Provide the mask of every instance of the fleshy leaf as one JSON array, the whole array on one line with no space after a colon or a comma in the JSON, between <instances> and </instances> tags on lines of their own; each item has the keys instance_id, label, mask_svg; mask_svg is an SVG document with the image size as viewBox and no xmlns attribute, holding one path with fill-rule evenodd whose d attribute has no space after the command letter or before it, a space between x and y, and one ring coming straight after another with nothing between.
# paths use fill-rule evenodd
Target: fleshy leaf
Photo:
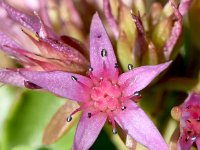
<instances>
[{"instance_id":1,"label":"fleshy leaf","mask_svg":"<svg viewBox=\"0 0 200 150\"><path fill-rule=\"evenodd\" d=\"M144 28L142 22L141 17L140 19L140 15L139 13L137 17L132 11L132 17L136 27L137 31L137 36L133 50L134 55L135 55L139 62L139 60L141 60L142 55L146 52L147 48L147 41Z\"/></svg>"},{"instance_id":2,"label":"fleshy leaf","mask_svg":"<svg viewBox=\"0 0 200 150\"><path fill-rule=\"evenodd\" d=\"M127 71L128 69L128 64L133 64L134 67L138 65L135 64L137 64L135 60L135 55L133 55L132 50L132 49L131 45L127 44L128 42L128 40L125 34L120 34L120 36L118 40L117 41L117 56L119 60L122 63L120 63L123 70Z\"/></svg>"},{"instance_id":3,"label":"fleshy leaf","mask_svg":"<svg viewBox=\"0 0 200 150\"><path fill-rule=\"evenodd\" d=\"M76 74L69 73L60 71L48 72L27 71L26 71L21 71L20 74L27 80L53 93L63 97L68 98L75 101L83 101L89 99L89 90L87 86L91 87L91 81L89 78Z\"/></svg>"},{"instance_id":4,"label":"fleshy leaf","mask_svg":"<svg viewBox=\"0 0 200 150\"><path fill-rule=\"evenodd\" d=\"M172 8L173 6L175 17L176 15L177 20L174 24L174 25L171 31L171 34L165 45L163 49L164 51L164 55L166 60L170 60L169 59L172 54L172 51L179 38L180 34L181 36L182 30L182 16L179 11L173 3L172 4Z\"/></svg>"},{"instance_id":5,"label":"fleshy leaf","mask_svg":"<svg viewBox=\"0 0 200 150\"><path fill-rule=\"evenodd\" d=\"M103 7L104 13L109 24L111 29L112 30L114 35L116 39L118 39L119 33L119 31L117 23L112 13L110 2L109 0L104 0L103 3Z\"/></svg>"},{"instance_id":6,"label":"fleshy leaf","mask_svg":"<svg viewBox=\"0 0 200 150\"><path fill-rule=\"evenodd\" d=\"M169 62L153 66L144 66L136 68L128 72L122 74L119 78L119 85L126 85L126 89L124 90L124 94L125 96L129 96L133 94L134 92L142 90L144 88L155 78L172 63L171 62L170 60Z\"/></svg>"},{"instance_id":7,"label":"fleshy leaf","mask_svg":"<svg viewBox=\"0 0 200 150\"><path fill-rule=\"evenodd\" d=\"M162 150L168 150L167 145L161 135L152 122L142 109L133 102L131 101L129 101L125 104L127 107L124 111L120 113L116 113L116 115L115 119L122 129L126 130L130 136L148 148L152 150L157 150L161 148L162 146Z\"/></svg>"},{"instance_id":8,"label":"fleshy leaf","mask_svg":"<svg viewBox=\"0 0 200 150\"><path fill-rule=\"evenodd\" d=\"M93 17L91 25L90 34L90 60L91 66L93 69L93 74L98 77L102 77L103 74L107 71L108 74L106 75L109 76L111 79L117 72L117 71L115 67L116 62L117 64L116 58L114 53L113 48L110 41L108 36L102 23L100 19L98 14L96 13Z\"/></svg>"},{"instance_id":9,"label":"fleshy leaf","mask_svg":"<svg viewBox=\"0 0 200 150\"><path fill-rule=\"evenodd\" d=\"M1 148L5 150L10 150L15 147L21 145L28 145L33 148L35 149L41 146L42 132L51 117L54 113L64 101L61 101L61 99L57 98L51 94L48 93L34 92L29 91L25 93L20 97L18 97L18 100L14 102L11 108L7 118L5 123L4 126L2 136L2 146Z\"/></svg>"},{"instance_id":10,"label":"fleshy leaf","mask_svg":"<svg viewBox=\"0 0 200 150\"><path fill-rule=\"evenodd\" d=\"M71 113L72 112L77 108L78 108L78 104L77 103L68 101L67 103L66 103L62 106L59 109L56 113L52 118L45 130L44 132L43 139L43 144L49 144L53 143L59 139L66 131L70 129L70 128L74 123L74 122L79 115L73 116L73 118L71 122L67 122L66 119Z\"/></svg>"},{"instance_id":11,"label":"fleshy leaf","mask_svg":"<svg viewBox=\"0 0 200 150\"><path fill-rule=\"evenodd\" d=\"M86 112L84 112L79 122L76 132L74 140L73 150L81 150L79 149L85 150L89 149L96 139L105 123L107 118L105 113L99 113L94 116L91 117L93 118L88 118L88 113Z\"/></svg>"}]
</instances>

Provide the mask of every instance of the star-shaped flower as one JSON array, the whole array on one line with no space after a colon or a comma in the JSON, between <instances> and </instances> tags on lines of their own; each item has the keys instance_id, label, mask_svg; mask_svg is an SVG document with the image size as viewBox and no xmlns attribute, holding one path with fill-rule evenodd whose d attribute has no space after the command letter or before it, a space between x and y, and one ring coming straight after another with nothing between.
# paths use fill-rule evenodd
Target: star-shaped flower
<instances>
[{"instance_id":1,"label":"star-shaped flower","mask_svg":"<svg viewBox=\"0 0 200 150\"><path fill-rule=\"evenodd\" d=\"M128 66L129 70L128 72L121 74L120 73L115 55L110 41L98 14L95 14L92 20L90 32L90 66L88 76L84 76L76 74L60 71L20 71L20 74L29 82L55 94L80 103L80 107L73 112L66 118L69 123L73 118L74 114L79 111L83 112L77 128L73 146L74 150L81 150L89 149L96 139L106 121L112 123L113 133L117 133L116 127L116 123L132 137L140 143L152 150L157 150L161 148L164 150L168 149L166 144L159 132L145 113L134 101L140 97L139 91L146 87L157 75L169 66L170 62L154 66L146 66L135 68L133 69L131 65Z\"/></svg>"}]
</instances>

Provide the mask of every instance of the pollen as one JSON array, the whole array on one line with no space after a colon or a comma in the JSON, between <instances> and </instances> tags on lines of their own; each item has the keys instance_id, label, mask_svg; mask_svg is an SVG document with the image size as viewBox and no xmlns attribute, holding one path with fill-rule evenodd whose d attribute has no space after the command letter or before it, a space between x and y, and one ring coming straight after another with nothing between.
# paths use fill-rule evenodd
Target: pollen
<instances>
[{"instance_id":1,"label":"pollen","mask_svg":"<svg viewBox=\"0 0 200 150\"><path fill-rule=\"evenodd\" d=\"M121 102L122 95L122 91L119 85L106 78L101 78L98 83L97 83L92 87L91 94L91 102L93 103L93 107L97 110L101 111L108 112L108 113L114 111L118 109L121 109L122 105L122 100Z\"/></svg>"}]
</instances>

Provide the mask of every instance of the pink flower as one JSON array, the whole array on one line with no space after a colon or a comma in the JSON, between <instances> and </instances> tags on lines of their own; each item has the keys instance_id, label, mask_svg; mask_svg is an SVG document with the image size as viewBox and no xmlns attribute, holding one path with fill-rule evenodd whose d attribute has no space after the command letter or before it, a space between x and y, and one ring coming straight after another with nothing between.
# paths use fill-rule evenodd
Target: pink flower
<instances>
[{"instance_id":1,"label":"pink flower","mask_svg":"<svg viewBox=\"0 0 200 150\"><path fill-rule=\"evenodd\" d=\"M0 11L2 11L0 18L1 19L0 26L0 49L10 56L11 56L18 60L18 62L22 64L23 68L19 70L24 69L36 71L46 71L59 70L77 73L85 73L88 67L89 63L87 59L88 51L83 44L79 41L71 37L62 35L62 36L57 35L53 30L53 28L50 23L46 22L48 16L41 18L38 12L23 12L14 8L5 2L0 0ZM0 82L6 83L13 84L17 86L24 86L24 79L18 74L17 69L0 69Z\"/></svg>"},{"instance_id":2,"label":"pink flower","mask_svg":"<svg viewBox=\"0 0 200 150\"><path fill-rule=\"evenodd\" d=\"M137 101L140 96L139 92L144 88L161 72L169 66L170 62L154 66L146 66L135 68L133 69L129 64L129 72L121 74L120 73L115 55L110 41L99 17L98 14L95 14L91 23L90 36L90 62L91 66L87 77L77 74L69 73L61 71L20 71L20 73L25 79L25 80L34 85L42 88L55 94L80 103L80 107L70 114L66 121L70 122L73 118L73 115L80 111L84 111L77 128L73 146L73 150L89 149L96 139L107 120L112 124L113 133L117 134L116 123L133 138L150 149L155 150L162 148L162 150L168 149L166 144L159 132L145 113L134 101Z\"/></svg>"},{"instance_id":3,"label":"pink flower","mask_svg":"<svg viewBox=\"0 0 200 150\"><path fill-rule=\"evenodd\" d=\"M196 93L190 93L186 100L185 101L181 106L181 110L180 125L180 136L178 142L178 146L179 150L189 150L193 144L194 143L196 143L198 149L200 149L200 95Z\"/></svg>"}]
</instances>

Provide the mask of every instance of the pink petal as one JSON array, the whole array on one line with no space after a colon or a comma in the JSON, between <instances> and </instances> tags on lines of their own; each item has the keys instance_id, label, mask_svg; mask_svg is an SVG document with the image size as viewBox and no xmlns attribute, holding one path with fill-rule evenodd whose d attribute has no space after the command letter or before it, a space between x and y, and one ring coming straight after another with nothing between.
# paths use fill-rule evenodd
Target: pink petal
<instances>
[{"instance_id":1,"label":"pink petal","mask_svg":"<svg viewBox=\"0 0 200 150\"><path fill-rule=\"evenodd\" d=\"M96 13L93 17L91 25L90 34L90 60L91 66L93 69L93 74L97 77L102 77L106 71L107 74L108 72L107 76L111 78L115 76L117 72L117 70L115 67L116 61L117 63L116 58L111 43L103 25L100 19L98 14Z\"/></svg>"},{"instance_id":2,"label":"pink petal","mask_svg":"<svg viewBox=\"0 0 200 150\"><path fill-rule=\"evenodd\" d=\"M88 113L86 112L84 112L83 115L80 120L76 131L73 147L73 150L88 150L94 142L99 134L106 121L107 118L105 113L99 113L94 116L93 116L90 118L87 117Z\"/></svg>"},{"instance_id":3,"label":"pink petal","mask_svg":"<svg viewBox=\"0 0 200 150\"><path fill-rule=\"evenodd\" d=\"M112 13L111 6L110 5L110 1L108 0L104 0L103 3L103 10L107 20L110 26L111 30L112 30L114 35L117 40L119 36L119 31L117 23Z\"/></svg>"},{"instance_id":4,"label":"pink petal","mask_svg":"<svg viewBox=\"0 0 200 150\"><path fill-rule=\"evenodd\" d=\"M186 143L185 139L187 138L185 134L183 133L182 132L178 141L178 145L177 143L178 146L178 150L190 150L191 146L192 146L193 142L192 140L188 140Z\"/></svg>"},{"instance_id":5,"label":"pink petal","mask_svg":"<svg viewBox=\"0 0 200 150\"><path fill-rule=\"evenodd\" d=\"M26 50L22 50L20 45L18 44L13 40L5 34L1 32L0 33L0 46L1 50L8 54L9 55L13 56L20 59L21 58L23 57L25 53L30 53L25 51Z\"/></svg>"},{"instance_id":6,"label":"pink petal","mask_svg":"<svg viewBox=\"0 0 200 150\"><path fill-rule=\"evenodd\" d=\"M5 49L5 46L15 47L16 48L20 48L20 45L18 44L13 40L7 36L7 35L0 31L0 47L3 49Z\"/></svg>"},{"instance_id":7,"label":"pink petal","mask_svg":"<svg viewBox=\"0 0 200 150\"><path fill-rule=\"evenodd\" d=\"M126 108L124 111L123 111L116 113L115 119L117 123L121 126L121 128L127 131L129 135L137 141L145 146L149 149L154 150L158 150L162 148L162 150L166 150L168 149L167 145L159 132L153 123L145 113L142 109L133 102L130 100L125 104Z\"/></svg>"},{"instance_id":8,"label":"pink petal","mask_svg":"<svg viewBox=\"0 0 200 150\"><path fill-rule=\"evenodd\" d=\"M56 58L59 59L63 60L67 65L75 63L80 65L84 67L88 66L88 62L86 58L79 52L74 48L66 44L54 39L50 38L46 38L44 39L40 39L40 41L39 42L35 41L35 43L43 54L44 55L47 57L49 57L51 56L56 59Z\"/></svg>"},{"instance_id":9,"label":"pink petal","mask_svg":"<svg viewBox=\"0 0 200 150\"><path fill-rule=\"evenodd\" d=\"M16 85L14 86L24 87L24 81L25 79L21 76L17 70L1 69L0 70L0 82L7 84Z\"/></svg>"},{"instance_id":10,"label":"pink petal","mask_svg":"<svg viewBox=\"0 0 200 150\"><path fill-rule=\"evenodd\" d=\"M48 13L48 9L47 4L48 6L48 0L39 0L39 13L42 18L47 26L52 26L52 22L51 21Z\"/></svg>"},{"instance_id":11,"label":"pink petal","mask_svg":"<svg viewBox=\"0 0 200 150\"><path fill-rule=\"evenodd\" d=\"M1 3L0 1L0 4L7 12L10 18L17 22L18 22L23 26L35 32L38 32L40 29L40 23L37 17L33 15L29 15L22 12L18 10L6 3L7 2L2 1Z\"/></svg>"},{"instance_id":12,"label":"pink petal","mask_svg":"<svg viewBox=\"0 0 200 150\"><path fill-rule=\"evenodd\" d=\"M139 67L127 72L120 75L119 80L119 85L125 85L126 87L124 91L124 96L129 96L133 94L134 92L142 90L144 88L155 78L164 70L171 64L171 61L165 63L153 66L145 66Z\"/></svg>"},{"instance_id":13,"label":"pink petal","mask_svg":"<svg viewBox=\"0 0 200 150\"><path fill-rule=\"evenodd\" d=\"M165 45L163 51L164 49L164 55L166 60L170 60L169 59L173 51L173 49L179 38L182 32L182 16L179 11L172 2L172 8L173 6L175 17L176 15L177 20L174 24L174 25L171 31L171 34Z\"/></svg>"},{"instance_id":14,"label":"pink petal","mask_svg":"<svg viewBox=\"0 0 200 150\"><path fill-rule=\"evenodd\" d=\"M40 87L56 94L63 97L73 100L81 102L81 101L88 100L90 96L90 88L89 88L91 85L92 84L90 79L80 75L76 74L69 73L60 71L47 72L27 71L22 71L20 72L25 79L34 84L35 84Z\"/></svg>"},{"instance_id":15,"label":"pink petal","mask_svg":"<svg viewBox=\"0 0 200 150\"><path fill-rule=\"evenodd\" d=\"M200 150L200 140L199 137L196 141L197 149Z\"/></svg>"},{"instance_id":16,"label":"pink petal","mask_svg":"<svg viewBox=\"0 0 200 150\"><path fill-rule=\"evenodd\" d=\"M189 94L187 98L183 104L184 109L183 107L184 110L188 105L200 105L200 95L196 93L193 92L189 93Z\"/></svg>"},{"instance_id":17,"label":"pink petal","mask_svg":"<svg viewBox=\"0 0 200 150\"><path fill-rule=\"evenodd\" d=\"M181 3L179 5L179 10L181 14L181 15L185 15L187 12L192 2L192 0L181 0Z\"/></svg>"}]
</instances>

